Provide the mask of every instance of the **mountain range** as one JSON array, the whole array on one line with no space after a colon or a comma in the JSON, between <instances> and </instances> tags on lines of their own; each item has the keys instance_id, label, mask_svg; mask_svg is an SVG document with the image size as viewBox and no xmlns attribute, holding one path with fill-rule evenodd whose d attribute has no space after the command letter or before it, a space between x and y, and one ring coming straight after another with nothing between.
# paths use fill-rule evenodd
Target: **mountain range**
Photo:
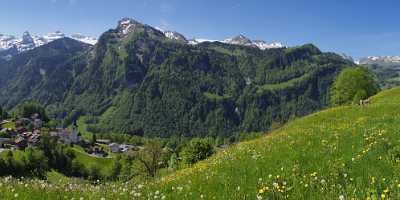
<instances>
[{"instance_id":1,"label":"mountain range","mask_svg":"<svg viewBox=\"0 0 400 200\"><path fill-rule=\"evenodd\" d=\"M97 38L86 36L78 33L67 36L63 33L59 31L47 34L43 36L33 36L27 31L23 33L22 37L19 37L11 35L6 35L0 34L0 58L9 59L13 56L24 51L31 50L35 48L51 42L61 38L68 37L94 46L97 42ZM242 35L238 35L238 36L219 41L218 40L200 39L186 39L184 35L174 31L164 31L158 28L167 38L179 41L184 43L193 45L197 45L204 42L218 42L230 44L241 45L255 47L263 50L267 49L276 48L281 48L285 46L279 42L269 43L262 40L251 40ZM129 33L130 26L138 22L132 19L125 18L121 20L121 27L125 33Z\"/></svg>"},{"instance_id":2,"label":"mountain range","mask_svg":"<svg viewBox=\"0 0 400 200\"><path fill-rule=\"evenodd\" d=\"M118 22L117 27L102 34L94 46L70 38L64 37L38 47L17 54L7 60L0 60L0 104L7 109L13 109L22 102L33 100L45 105L50 115L63 120L65 126L84 116L90 116L92 120L88 126L94 132L114 132L153 137L194 136L228 137L237 133L267 130L274 126L297 116L302 116L323 108L329 104L329 89L337 74L344 68L356 65L338 54L321 52L316 46L309 44L293 47L260 48L254 42L242 36L223 41L202 41L193 46L193 41L187 40L183 35L172 32L165 32L132 19L124 18Z\"/></svg>"},{"instance_id":3,"label":"mountain range","mask_svg":"<svg viewBox=\"0 0 400 200\"><path fill-rule=\"evenodd\" d=\"M22 37L19 37L11 35L6 35L0 34L0 58L9 59L13 56L19 53L33 49L51 42L62 38L67 37L63 32L58 31L51 33L49 33L43 36L33 36L27 31L23 33ZM97 40L96 38L85 36L81 34L71 34L70 38L92 45L96 44Z\"/></svg>"},{"instance_id":4,"label":"mountain range","mask_svg":"<svg viewBox=\"0 0 400 200\"><path fill-rule=\"evenodd\" d=\"M372 56L364 58L361 59L356 63L368 66L376 75L380 83L381 88L392 88L390 87L400 86L400 56Z\"/></svg>"}]
</instances>

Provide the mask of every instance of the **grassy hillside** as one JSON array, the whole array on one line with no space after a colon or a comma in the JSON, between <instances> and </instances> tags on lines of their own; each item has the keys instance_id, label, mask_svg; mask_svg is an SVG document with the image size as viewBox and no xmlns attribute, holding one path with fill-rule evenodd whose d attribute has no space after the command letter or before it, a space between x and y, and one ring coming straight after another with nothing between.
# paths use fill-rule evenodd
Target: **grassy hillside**
<instances>
[{"instance_id":1,"label":"grassy hillside","mask_svg":"<svg viewBox=\"0 0 400 200\"><path fill-rule=\"evenodd\" d=\"M20 181L12 179L0 179L0 199L15 199L14 195L18 194L18 199L77 199L81 197L88 199L234 199L268 199L400 199L400 191L400 88L385 91L372 98L372 103L366 107L352 106L339 107L316 113L290 123L284 127L260 139L239 144L220 152L210 159L151 183L109 183L97 186L85 184L56 185L47 183L37 184L37 181Z\"/></svg>"}]
</instances>

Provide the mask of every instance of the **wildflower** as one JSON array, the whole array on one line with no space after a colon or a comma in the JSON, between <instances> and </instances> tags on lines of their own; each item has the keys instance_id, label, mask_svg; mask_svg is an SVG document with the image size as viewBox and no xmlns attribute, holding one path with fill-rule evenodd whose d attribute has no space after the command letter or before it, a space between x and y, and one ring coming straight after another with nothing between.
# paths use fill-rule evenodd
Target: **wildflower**
<instances>
[{"instance_id":1,"label":"wildflower","mask_svg":"<svg viewBox=\"0 0 400 200\"><path fill-rule=\"evenodd\" d=\"M345 197L342 195L340 195L339 198L339 200L345 200Z\"/></svg>"},{"instance_id":2,"label":"wildflower","mask_svg":"<svg viewBox=\"0 0 400 200\"><path fill-rule=\"evenodd\" d=\"M16 198L20 195L17 193L15 193L14 196Z\"/></svg>"},{"instance_id":3,"label":"wildflower","mask_svg":"<svg viewBox=\"0 0 400 200\"><path fill-rule=\"evenodd\" d=\"M387 188L382 192L387 193L389 192L389 189Z\"/></svg>"},{"instance_id":4,"label":"wildflower","mask_svg":"<svg viewBox=\"0 0 400 200\"><path fill-rule=\"evenodd\" d=\"M315 177L317 174L317 172L313 172L312 174L311 172L311 176Z\"/></svg>"},{"instance_id":5,"label":"wildflower","mask_svg":"<svg viewBox=\"0 0 400 200\"><path fill-rule=\"evenodd\" d=\"M382 193L381 196L382 199L385 199L386 195Z\"/></svg>"}]
</instances>

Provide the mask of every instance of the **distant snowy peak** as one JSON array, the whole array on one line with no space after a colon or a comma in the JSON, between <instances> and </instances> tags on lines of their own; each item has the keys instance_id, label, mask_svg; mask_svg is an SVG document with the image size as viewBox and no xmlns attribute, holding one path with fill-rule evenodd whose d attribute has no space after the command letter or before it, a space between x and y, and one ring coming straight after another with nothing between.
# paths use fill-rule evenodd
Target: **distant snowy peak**
<instances>
[{"instance_id":1,"label":"distant snowy peak","mask_svg":"<svg viewBox=\"0 0 400 200\"><path fill-rule=\"evenodd\" d=\"M252 41L252 44L258 47L258 48L262 50L269 49L280 48L284 48L285 46L281 43L278 42L268 43L262 40L256 40Z\"/></svg>"},{"instance_id":2,"label":"distant snowy peak","mask_svg":"<svg viewBox=\"0 0 400 200\"><path fill-rule=\"evenodd\" d=\"M46 44L56 40L59 39L66 37L67 36L63 33L59 31L53 32L54 33L49 33L43 36L33 36L27 31L25 32L24 32L21 38L14 36L10 35L6 35L0 34L0 51L8 50L14 48L19 52L27 51L32 49ZM97 39L92 37L88 37L81 34L72 34L71 38L82 42L85 43L93 45L97 42Z\"/></svg>"},{"instance_id":3,"label":"distant snowy peak","mask_svg":"<svg viewBox=\"0 0 400 200\"><path fill-rule=\"evenodd\" d=\"M177 32L173 31L164 31L164 35L168 38L174 40L175 40L183 42L188 43L188 40L181 34Z\"/></svg>"},{"instance_id":4,"label":"distant snowy peak","mask_svg":"<svg viewBox=\"0 0 400 200\"><path fill-rule=\"evenodd\" d=\"M236 45L251 46L256 47L262 50L269 49L278 48L282 48L285 46L282 44L277 42L269 43L266 42L262 40L252 40L242 35L238 35L238 36L231 38L226 39L222 41L224 43Z\"/></svg>"},{"instance_id":5,"label":"distant snowy peak","mask_svg":"<svg viewBox=\"0 0 400 200\"><path fill-rule=\"evenodd\" d=\"M143 26L144 26L143 24L133 19L129 18L123 18L118 22L118 26L117 29L119 33L123 36L128 35L130 33L135 31L138 27Z\"/></svg>"},{"instance_id":6,"label":"distant snowy peak","mask_svg":"<svg viewBox=\"0 0 400 200\"><path fill-rule=\"evenodd\" d=\"M252 46L253 44L253 42L249 39L246 37L242 35L238 35L238 36L231 38L226 39L221 42L229 44L237 45Z\"/></svg>"},{"instance_id":7,"label":"distant snowy peak","mask_svg":"<svg viewBox=\"0 0 400 200\"><path fill-rule=\"evenodd\" d=\"M13 56L25 51L31 50L38 47L49 43L58 39L68 37L63 33L59 31L49 33L43 36L33 36L27 31L22 34L22 37L16 37L16 36L0 34L0 59L4 59L8 60L12 58ZM81 42L93 45L97 43L97 39L95 38L85 36L81 34L74 34L69 37Z\"/></svg>"},{"instance_id":8,"label":"distant snowy peak","mask_svg":"<svg viewBox=\"0 0 400 200\"><path fill-rule=\"evenodd\" d=\"M82 35L83 34L75 33L77 34L73 34L72 33L71 38L82 42L85 43L89 44L94 45L97 43L97 39L96 38Z\"/></svg>"},{"instance_id":9,"label":"distant snowy peak","mask_svg":"<svg viewBox=\"0 0 400 200\"><path fill-rule=\"evenodd\" d=\"M190 39L188 42L188 44L193 45L195 45L206 42L221 42L217 40L204 39L198 38L193 38L195 39Z\"/></svg>"},{"instance_id":10,"label":"distant snowy peak","mask_svg":"<svg viewBox=\"0 0 400 200\"><path fill-rule=\"evenodd\" d=\"M359 60L359 64L366 64L383 63L400 63L400 56L368 56L370 57L362 58Z\"/></svg>"},{"instance_id":11,"label":"distant snowy peak","mask_svg":"<svg viewBox=\"0 0 400 200\"><path fill-rule=\"evenodd\" d=\"M268 49L279 48L284 48L285 46L281 43L276 42L270 43L268 43L262 40L252 40L242 35L238 35L238 36L226 39L221 41L217 40L203 39L190 39L188 43L192 45L196 45L205 42L219 42L228 44L237 45L248 46L258 48L262 50Z\"/></svg>"}]
</instances>

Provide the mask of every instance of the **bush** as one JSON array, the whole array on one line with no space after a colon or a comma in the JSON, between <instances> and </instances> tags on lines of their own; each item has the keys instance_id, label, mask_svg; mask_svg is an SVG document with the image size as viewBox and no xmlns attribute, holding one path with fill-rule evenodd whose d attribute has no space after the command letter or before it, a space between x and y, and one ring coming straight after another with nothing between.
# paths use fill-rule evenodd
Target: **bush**
<instances>
[{"instance_id":1,"label":"bush","mask_svg":"<svg viewBox=\"0 0 400 200\"><path fill-rule=\"evenodd\" d=\"M31 118L33 114L38 114L40 119L46 122L50 121L49 120L48 116L44 107L38 103L34 102L27 102L20 104L17 108L16 114L18 116L16 117Z\"/></svg>"},{"instance_id":2,"label":"bush","mask_svg":"<svg viewBox=\"0 0 400 200\"><path fill-rule=\"evenodd\" d=\"M334 83L331 89L331 103L334 105L339 105L346 104L364 99L376 94L380 90L376 80L374 76L367 68L363 67L357 67L355 68L348 68L344 70L339 74Z\"/></svg>"},{"instance_id":3,"label":"bush","mask_svg":"<svg viewBox=\"0 0 400 200\"><path fill-rule=\"evenodd\" d=\"M212 144L210 140L208 139L204 139L194 138L184 147L181 153L181 156L183 160L186 164L193 164L201 160L203 160L207 158L213 154L214 153L214 149Z\"/></svg>"}]
</instances>

